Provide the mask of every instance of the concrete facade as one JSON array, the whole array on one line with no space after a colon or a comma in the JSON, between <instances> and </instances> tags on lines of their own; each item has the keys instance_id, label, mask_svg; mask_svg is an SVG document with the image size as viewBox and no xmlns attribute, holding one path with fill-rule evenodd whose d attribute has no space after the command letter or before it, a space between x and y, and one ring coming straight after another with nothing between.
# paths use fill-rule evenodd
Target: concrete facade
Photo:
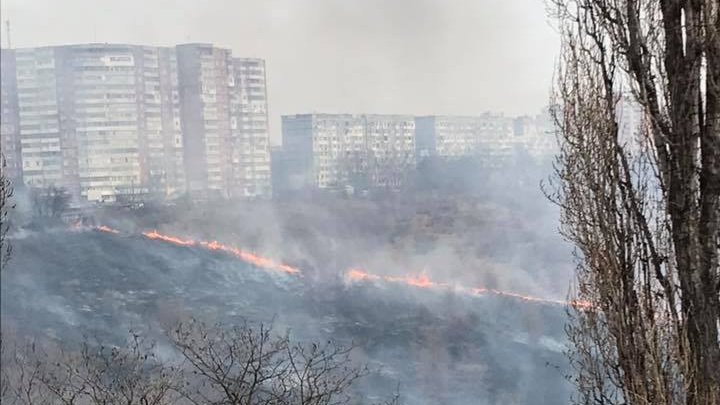
<instances>
[{"instance_id":1,"label":"concrete facade","mask_svg":"<svg viewBox=\"0 0 720 405\"><path fill-rule=\"evenodd\" d=\"M232 172L231 167L230 96L230 82L232 75L231 53L227 50L214 47L209 44L186 44L177 46L178 69L183 133L185 147L184 152L185 168L189 193L197 195L216 194L225 197L229 196Z\"/></svg>"},{"instance_id":2,"label":"concrete facade","mask_svg":"<svg viewBox=\"0 0 720 405\"><path fill-rule=\"evenodd\" d=\"M5 160L2 168L3 174L15 184L22 184L22 164L19 111L17 91L17 84L15 50L6 49L0 49L0 150Z\"/></svg>"},{"instance_id":3,"label":"concrete facade","mask_svg":"<svg viewBox=\"0 0 720 405\"><path fill-rule=\"evenodd\" d=\"M184 188L183 174L177 160L182 144L174 118L166 118L177 113L177 93L172 71L160 68L173 60L172 52L160 48L128 45L88 44L24 49L17 49L18 90L24 181L29 187L47 187L54 186L66 188L76 200L111 201L155 194L165 196L181 193Z\"/></svg>"},{"instance_id":4,"label":"concrete facade","mask_svg":"<svg viewBox=\"0 0 720 405\"><path fill-rule=\"evenodd\" d=\"M177 46L182 123L186 148L184 155L189 191L195 194L213 194L225 197L270 197L272 193L270 170L270 154L265 65L262 59L234 58L230 50L215 47L209 44L186 44Z\"/></svg>"},{"instance_id":5,"label":"concrete facade","mask_svg":"<svg viewBox=\"0 0 720 405\"><path fill-rule=\"evenodd\" d=\"M233 186L234 194L241 197L268 197L272 196L271 171L271 163L267 93L267 81L265 63L262 59L240 58L233 58L233 89L231 101L231 128L233 140L232 158L233 172Z\"/></svg>"},{"instance_id":6,"label":"concrete facade","mask_svg":"<svg viewBox=\"0 0 720 405\"><path fill-rule=\"evenodd\" d=\"M348 186L358 188L378 187L383 188L399 188L404 182L408 171L415 167L415 123L412 116L394 115L308 114L282 117L283 148L284 158L290 177L285 181L293 188L312 186L322 189L340 188Z\"/></svg>"},{"instance_id":7,"label":"concrete facade","mask_svg":"<svg viewBox=\"0 0 720 405\"><path fill-rule=\"evenodd\" d=\"M551 131L550 120L543 116L534 117L526 116L512 118L499 114L486 113L478 116L424 116L416 118L417 144L417 153L418 159L429 157L450 158L473 157L481 159L490 166L500 164L515 155L520 149L535 157L541 157L553 152L555 143Z\"/></svg>"},{"instance_id":8,"label":"concrete facade","mask_svg":"<svg viewBox=\"0 0 720 405\"><path fill-rule=\"evenodd\" d=\"M502 115L488 113L478 116L432 116L416 117L416 123L418 134L418 148L417 152L419 157L434 156L445 158L453 158L469 156L476 156L491 159L500 158L510 153L515 143L513 136L513 119Z\"/></svg>"},{"instance_id":9,"label":"concrete facade","mask_svg":"<svg viewBox=\"0 0 720 405\"><path fill-rule=\"evenodd\" d=\"M3 50L2 67L3 88L2 145L4 154L8 154L8 174L31 187L61 187L67 189L75 201L113 201L146 198L171 198L189 192L204 197L215 195L226 197L271 197L270 157L265 65L262 59L233 58L231 51L206 44L189 44L167 47L114 44L83 44Z\"/></svg>"}]
</instances>

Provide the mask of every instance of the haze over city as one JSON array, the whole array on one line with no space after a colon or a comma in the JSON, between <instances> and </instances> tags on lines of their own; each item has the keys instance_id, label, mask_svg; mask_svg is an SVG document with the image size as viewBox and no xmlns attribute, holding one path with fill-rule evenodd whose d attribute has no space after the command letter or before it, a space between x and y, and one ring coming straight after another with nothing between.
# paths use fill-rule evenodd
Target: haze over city
<instances>
[{"instance_id":1,"label":"haze over city","mask_svg":"<svg viewBox=\"0 0 720 405\"><path fill-rule=\"evenodd\" d=\"M486 111L501 112L513 115L536 114L547 104L559 37L549 21L542 1L453 0L349 1L308 0L234 1L215 0L199 2L191 0L170 1L4 0L2 4L2 21L10 19L13 47L96 42L165 45L189 42L207 42L232 49L237 56L264 58L268 64L268 91L270 100L271 134L274 144L280 140L280 115L302 112L330 112L475 115ZM6 46L5 29L2 44Z\"/></svg>"},{"instance_id":2,"label":"haze over city","mask_svg":"<svg viewBox=\"0 0 720 405\"><path fill-rule=\"evenodd\" d=\"M4 405L526 405L720 405L720 1L711 0L0 0L0 402Z\"/></svg>"}]
</instances>

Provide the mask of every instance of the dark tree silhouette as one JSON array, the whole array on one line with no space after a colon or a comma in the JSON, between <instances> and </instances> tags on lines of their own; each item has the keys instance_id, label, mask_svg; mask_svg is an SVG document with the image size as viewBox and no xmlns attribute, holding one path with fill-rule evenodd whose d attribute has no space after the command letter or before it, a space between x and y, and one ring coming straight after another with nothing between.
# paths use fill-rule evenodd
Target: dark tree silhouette
<instances>
[{"instance_id":1,"label":"dark tree silhouette","mask_svg":"<svg viewBox=\"0 0 720 405\"><path fill-rule=\"evenodd\" d=\"M578 298L592 303L592 311L576 311L568 332L574 346L571 352L582 403L609 404L720 404L720 344L718 338L720 315L719 237L720 226L720 3L716 0L552 0L551 5L559 23L563 45L554 103L561 147L554 198L562 207L562 231L578 247ZM636 105L641 113L631 120L627 105Z\"/></svg>"}]
</instances>

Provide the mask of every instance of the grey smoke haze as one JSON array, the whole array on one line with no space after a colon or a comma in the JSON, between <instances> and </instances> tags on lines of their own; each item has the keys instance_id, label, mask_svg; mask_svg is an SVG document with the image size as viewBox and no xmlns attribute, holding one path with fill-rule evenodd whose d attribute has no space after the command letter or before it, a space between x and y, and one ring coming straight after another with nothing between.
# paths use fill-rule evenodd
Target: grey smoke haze
<instances>
[{"instance_id":1,"label":"grey smoke haze","mask_svg":"<svg viewBox=\"0 0 720 405\"><path fill-rule=\"evenodd\" d=\"M11 21L13 47L20 47L72 43L97 42L139 43L169 45L185 42L209 42L232 49L236 55L266 58L268 64L271 134L275 142L279 141L280 115L311 111L434 114L475 114L490 110L514 114L535 114L547 103L558 37L547 22L543 0L266 0L262 1L244 0L2 0L2 19ZM3 28L2 46L7 44Z\"/></svg>"}]
</instances>

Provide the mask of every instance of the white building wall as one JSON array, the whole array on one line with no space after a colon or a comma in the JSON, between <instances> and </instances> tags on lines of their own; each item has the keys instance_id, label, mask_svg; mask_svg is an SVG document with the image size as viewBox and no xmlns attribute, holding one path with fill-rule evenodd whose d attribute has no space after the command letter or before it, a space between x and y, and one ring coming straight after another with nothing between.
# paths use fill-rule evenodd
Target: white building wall
<instances>
[{"instance_id":1,"label":"white building wall","mask_svg":"<svg viewBox=\"0 0 720 405\"><path fill-rule=\"evenodd\" d=\"M177 61L177 56L174 48L158 48L158 56L161 105L163 156L162 154L163 180L162 188L167 197L176 197L186 192L186 182L183 155L183 143L181 119L180 114L179 85Z\"/></svg>"},{"instance_id":2,"label":"white building wall","mask_svg":"<svg viewBox=\"0 0 720 405\"><path fill-rule=\"evenodd\" d=\"M416 162L415 155L415 126L414 117L398 115L366 115L365 119L366 137L370 159L368 163L369 167L371 185L375 187L397 188L404 184L406 175L409 170L415 167Z\"/></svg>"},{"instance_id":3,"label":"white building wall","mask_svg":"<svg viewBox=\"0 0 720 405\"><path fill-rule=\"evenodd\" d=\"M0 82L0 151L4 159L1 163L0 169L2 170L5 177L17 185L22 182L22 161L20 135L19 109L17 95L17 71L15 63L15 53L13 49L0 49L0 63L1 67Z\"/></svg>"},{"instance_id":4,"label":"white building wall","mask_svg":"<svg viewBox=\"0 0 720 405\"><path fill-rule=\"evenodd\" d=\"M230 82L232 97L231 128L233 135L233 154L232 159L235 194L244 197L268 197L272 195L270 160L269 122L268 115L265 62L261 59L241 58L233 58L233 75Z\"/></svg>"},{"instance_id":5,"label":"white building wall","mask_svg":"<svg viewBox=\"0 0 720 405\"><path fill-rule=\"evenodd\" d=\"M16 50L19 58L18 72L20 81L18 88L22 143L25 147L22 156L26 184L33 187L59 186L67 188L75 198L93 201L112 201L151 192L166 195L179 188L177 183L184 183L182 172L169 172L182 167L182 147L179 124L167 132L162 107L167 104L171 114L168 123L180 122L173 115L178 113L176 66L166 73L175 77L165 78L170 84L162 87L159 48L127 45L88 44ZM168 145L168 137L176 143Z\"/></svg>"},{"instance_id":6,"label":"white building wall","mask_svg":"<svg viewBox=\"0 0 720 405\"><path fill-rule=\"evenodd\" d=\"M139 114L144 111L142 104L144 93L135 67L139 62L130 47L105 47L101 46L73 46L73 82L75 105L75 126L78 150L78 172L80 183L81 196L90 201L113 201L120 195L144 194L147 190L141 176L141 155L142 129Z\"/></svg>"},{"instance_id":7,"label":"white building wall","mask_svg":"<svg viewBox=\"0 0 720 405\"><path fill-rule=\"evenodd\" d=\"M355 162L350 160L365 158L366 148L361 149L362 156L355 155L351 157L347 153L359 139L365 139L365 128L362 119L356 116L341 114L318 114L313 116L312 131L313 175L315 179L315 184L320 188L328 188L339 187L345 184L348 174Z\"/></svg>"},{"instance_id":8,"label":"white building wall","mask_svg":"<svg viewBox=\"0 0 720 405\"><path fill-rule=\"evenodd\" d=\"M22 154L22 168L24 183L31 187L64 186L63 165L63 159L61 147L60 121L56 90L55 56L53 48L39 48L35 49L19 49L16 53L17 85L20 126L20 138Z\"/></svg>"},{"instance_id":9,"label":"white building wall","mask_svg":"<svg viewBox=\"0 0 720 405\"><path fill-rule=\"evenodd\" d=\"M415 121L423 124L423 131L428 132L423 137L424 144L419 152L424 155L445 158L475 157L481 159L490 166L497 165L511 157L518 148L525 147L524 138L515 134L514 119L500 114L486 113L478 116L440 116L420 117Z\"/></svg>"},{"instance_id":10,"label":"white building wall","mask_svg":"<svg viewBox=\"0 0 720 405\"><path fill-rule=\"evenodd\" d=\"M347 186L397 188L404 183L406 175L415 165L415 125L413 116L380 115L319 114L283 116L283 144L287 154L301 153L308 156L289 157L290 161L297 163L298 170L308 170L313 186L323 189L338 188ZM306 143L311 146L305 148Z\"/></svg>"}]
</instances>

